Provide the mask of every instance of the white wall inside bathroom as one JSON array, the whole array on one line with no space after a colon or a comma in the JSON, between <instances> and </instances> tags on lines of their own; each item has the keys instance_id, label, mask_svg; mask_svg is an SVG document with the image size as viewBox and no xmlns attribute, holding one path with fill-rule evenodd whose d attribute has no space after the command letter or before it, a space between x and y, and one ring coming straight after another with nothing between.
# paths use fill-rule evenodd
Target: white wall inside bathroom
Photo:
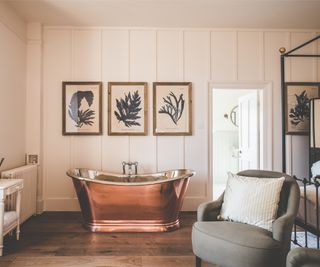
<instances>
[{"instance_id":1,"label":"white wall inside bathroom","mask_svg":"<svg viewBox=\"0 0 320 267\"><path fill-rule=\"evenodd\" d=\"M25 123L26 79L26 23L22 20L4 3L0 1L0 115L0 160L3 156L5 160L0 170L4 170L19 166L24 164L25 144Z\"/></svg>"},{"instance_id":2,"label":"white wall inside bathroom","mask_svg":"<svg viewBox=\"0 0 320 267\"><path fill-rule=\"evenodd\" d=\"M238 158L236 158L236 151L239 147L239 142L238 127L231 122L230 115L231 110L236 106L238 106L238 98L252 92L252 90L238 89L213 89L212 100L212 139L213 162L211 163L213 167L213 179L214 187L218 184L225 184L227 179L227 172L231 172L236 173L238 170ZM229 118L224 118L226 113Z\"/></svg>"},{"instance_id":3,"label":"white wall inside bathroom","mask_svg":"<svg viewBox=\"0 0 320 267\"><path fill-rule=\"evenodd\" d=\"M208 199L211 191L209 187L208 137L209 133L208 124L209 81L226 82L252 82L271 81L273 86L273 105L269 107L273 112L273 141L270 145L273 149L273 170L281 170L281 104L279 47L283 46L289 49L315 36L317 31L282 30L203 29L123 28L45 27L43 31L43 66L42 70L43 96L42 102L43 110L42 127L43 149L43 173L45 210L75 210L79 208L71 180L65 175L66 169L74 167L84 167L117 172L121 172L121 160L138 160L140 172L152 172L175 168L192 168L198 173L190 182L184 205L184 210L195 210L198 204ZM107 136L107 81L146 81L149 85L149 132L147 137ZM152 81L189 81L193 83L193 136L157 137L152 135ZM103 136L62 136L62 97L61 81L102 81L104 85L103 92ZM320 75L320 62L313 59L296 59L288 64L287 70L290 81L316 81ZM300 136L288 137L289 151L292 159L289 171L299 175L307 173L307 166L304 162L307 154L306 138ZM313 44L308 49L314 51L320 50L320 46Z\"/></svg>"}]
</instances>

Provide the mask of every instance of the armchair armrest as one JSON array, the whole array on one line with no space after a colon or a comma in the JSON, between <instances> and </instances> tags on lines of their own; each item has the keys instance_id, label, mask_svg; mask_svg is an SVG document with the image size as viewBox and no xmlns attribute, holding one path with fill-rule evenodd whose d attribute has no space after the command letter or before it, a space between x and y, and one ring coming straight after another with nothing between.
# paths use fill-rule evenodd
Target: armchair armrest
<instances>
[{"instance_id":1,"label":"armchair armrest","mask_svg":"<svg viewBox=\"0 0 320 267\"><path fill-rule=\"evenodd\" d=\"M286 264L287 267L292 267L311 266L309 267L315 266L319 266L320 262L320 251L316 249L304 248L296 248L292 250L288 253Z\"/></svg>"},{"instance_id":2,"label":"armchair armrest","mask_svg":"<svg viewBox=\"0 0 320 267\"><path fill-rule=\"evenodd\" d=\"M277 218L273 223L272 227L273 239L277 240L278 241L283 242L288 236L291 237L291 233L293 224L294 222L295 216L287 213Z\"/></svg>"},{"instance_id":3,"label":"armchair armrest","mask_svg":"<svg viewBox=\"0 0 320 267\"><path fill-rule=\"evenodd\" d=\"M287 201L288 205L285 213L279 217L274 221L272 226L273 238L278 241L283 242L287 245L287 251L288 253L291 236L291 233L295 218L298 211L299 202L300 190L298 186L296 181L294 181L294 182L291 186L290 191L288 191L289 197Z\"/></svg>"},{"instance_id":4,"label":"armchair armrest","mask_svg":"<svg viewBox=\"0 0 320 267\"><path fill-rule=\"evenodd\" d=\"M197 210L197 220L200 221L213 221L217 220L218 214L219 216L220 211L223 201L223 195L225 194L222 194L217 200L200 204Z\"/></svg>"}]
</instances>

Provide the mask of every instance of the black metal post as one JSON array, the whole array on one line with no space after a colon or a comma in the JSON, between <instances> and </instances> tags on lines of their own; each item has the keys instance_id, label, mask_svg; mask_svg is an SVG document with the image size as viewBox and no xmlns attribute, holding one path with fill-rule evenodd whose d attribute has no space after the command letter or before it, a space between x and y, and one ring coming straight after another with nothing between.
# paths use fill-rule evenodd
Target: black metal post
<instances>
[{"instance_id":1,"label":"black metal post","mask_svg":"<svg viewBox=\"0 0 320 267\"><path fill-rule=\"evenodd\" d=\"M293 243L295 244L299 243L297 241L297 227L295 222L294 224L294 238Z\"/></svg>"},{"instance_id":2,"label":"black metal post","mask_svg":"<svg viewBox=\"0 0 320 267\"><path fill-rule=\"evenodd\" d=\"M320 55L306 54L297 54L295 55L286 55L286 57L308 57L306 58L311 57L320 57Z\"/></svg>"},{"instance_id":3,"label":"black metal post","mask_svg":"<svg viewBox=\"0 0 320 267\"><path fill-rule=\"evenodd\" d=\"M320 38L320 35L317 36L310 40L294 48L286 53L285 54L286 56L290 56L288 55L293 56L289 54L291 54L291 53L297 50L298 50L303 47L311 43Z\"/></svg>"},{"instance_id":4,"label":"black metal post","mask_svg":"<svg viewBox=\"0 0 320 267\"><path fill-rule=\"evenodd\" d=\"M303 179L304 193L304 220L305 226L308 226L307 225L307 197L306 186L308 182L309 181L305 178ZM306 227L305 228L305 247L308 247L307 230L307 227Z\"/></svg>"},{"instance_id":5,"label":"black metal post","mask_svg":"<svg viewBox=\"0 0 320 267\"><path fill-rule=\"evenodd\" d=\"M319 197L318 199L319 191L319 187L320 185L316 178L315 182L316 192L316 221L317 243L317 249L319 249Z\"/></svg>"},{"instance_id":6,"label":"black metal post","mask_svg":"<svg viewBox=\"0 0 320 267\"><path fill-rule=\"evenodd\" d=\"M195 258L196 258L196 267L201 267L201 257L200 259L197 255Z\"/></svg>"},{"instance_id":7,"label":"black metal post","mask_svg":"<svg viewBox=\"0 0 320 267\"><path fill-rule=\"evenodd\" d=\"M281 55L281 85L282 103L282 170L285 174L286 172L286 137L285 128L286 130L285 123L285 113L286 115L285 108L286 105L285 100L285 59L284 55Z\"/></svg>"}]
</instances>

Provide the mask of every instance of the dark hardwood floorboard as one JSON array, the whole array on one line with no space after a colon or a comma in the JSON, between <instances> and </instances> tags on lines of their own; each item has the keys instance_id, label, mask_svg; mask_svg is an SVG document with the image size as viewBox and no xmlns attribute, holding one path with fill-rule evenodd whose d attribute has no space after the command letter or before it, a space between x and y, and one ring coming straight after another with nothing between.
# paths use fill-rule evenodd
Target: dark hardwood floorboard
<instances>
[{"instance_id":1,"label":"dark hardwood floorboard","mask_svg":"<svg viewBox=\"0 0 320 267\"><path fill-rule=\"evenodd\" d=\"M85 266L100 267L104 266L117 267L158 267L162 266L169 267L191 267L195 266L195 260L192 252L191 239L191 228L196 219L196 213L186 212L181 213L181 228L175 231L164 233L91 233L84 229L81 224L81 214L78 212L48 212L31 218L21 226L21 231L20 240L16 241L14 237L7 235L4 240L4 256L0 258L0 267L40 266L47 267L55 266L59 267L72 266ZM215 266L204 263L203 267Z\"/></svg>"}]
</instances>

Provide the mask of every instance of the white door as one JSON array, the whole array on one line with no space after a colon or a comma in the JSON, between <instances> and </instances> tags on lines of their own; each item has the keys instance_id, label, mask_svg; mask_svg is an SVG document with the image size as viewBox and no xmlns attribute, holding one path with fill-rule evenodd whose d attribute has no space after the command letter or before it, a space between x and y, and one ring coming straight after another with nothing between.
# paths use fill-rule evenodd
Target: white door
<instances>
[{"instance_id":1,"label":"white door","mask_svg":"<svg viewBox=\"0 0 320 267\"><path fill-rule=\"evenodd\" d=\"M258 97L258 93L259 92L255 91L239 98L238 102L239 108L238 107L239 121L239 171L249 169L259 169L259 118Z\"/></svg>"}]
</instances>

